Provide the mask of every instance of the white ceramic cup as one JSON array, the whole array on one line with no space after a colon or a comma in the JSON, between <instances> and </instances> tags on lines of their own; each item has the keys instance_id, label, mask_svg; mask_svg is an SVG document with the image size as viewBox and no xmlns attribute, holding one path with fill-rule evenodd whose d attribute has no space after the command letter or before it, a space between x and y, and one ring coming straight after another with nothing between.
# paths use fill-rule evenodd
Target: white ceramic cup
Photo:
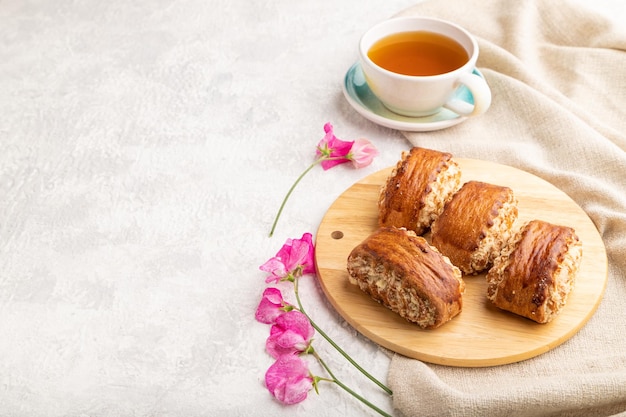
<instances>
[{"instance_id":1,"label":"white ceramic cup","mask_svg":"<svg viewBox=\"0 0 626 417\"><path fill-rule=\"evenodd\" d=\"M479 52L478 44L473 36L466 30L450 22L434 18L420 17L401 17L384 21L374 26L365 33L360 40L359 49L360 62L367 84L380 101L390 110L398 114L411 117L428 116L439 112L443 106L462 116L474 116L484 113L491 105L491 92L485 80L474 71ZM379 66L368 57L368 52L375 43L383 38L398 33L417 31L433 32L455 40L465 49L469 58L463 66L450 72L435 75L421 76L406 75L393 72ZM462 85L466 85L473 97L473 104L454 98L454 93Z\"/></svg>"}]
</instances>

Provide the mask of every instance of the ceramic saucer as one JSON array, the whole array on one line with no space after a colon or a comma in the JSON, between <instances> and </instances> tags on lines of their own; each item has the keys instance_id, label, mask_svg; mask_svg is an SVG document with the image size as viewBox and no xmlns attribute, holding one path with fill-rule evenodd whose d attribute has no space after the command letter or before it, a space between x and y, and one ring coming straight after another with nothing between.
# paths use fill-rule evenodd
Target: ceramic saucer
<instances>
[{"instance_id":1,"label":"ceramic saucer","mask_svg":"<svg viewBox=\"0 0 626 417\"><path fill-rule=\"evenodd\" d=\"M447 109L443 109L434 115L423 117L407 117L392 112L385 107L372 92L366 82L360 65L357 61L346 73L342 87L345 97L352 107L364 117L373 122L383 126L399 130L416 132L440 130L460 123L467 119ZM465 86L460 86L455 93L455 98L473 104L473 97L471 93ZM473 73L484 77L476 68Z\"/></svg>"}]
</instances>

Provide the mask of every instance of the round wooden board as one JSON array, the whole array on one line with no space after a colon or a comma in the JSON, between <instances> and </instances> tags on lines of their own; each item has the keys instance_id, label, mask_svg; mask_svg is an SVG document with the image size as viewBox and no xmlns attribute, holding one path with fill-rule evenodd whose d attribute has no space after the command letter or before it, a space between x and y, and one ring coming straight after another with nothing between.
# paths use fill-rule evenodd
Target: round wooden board
<instances>
[{"instance_id":1,"label":"round wooden board","mask_svg":"<svg viewBox=\"0 0 626 417\"><path fill-rule=\"evenodd\" d=\"M346 260L351 250L377 228L377 201L380 188L390 173L391 167L375 173L354 184L333 203L322 220L316 236L316 264L322 289L336 310L358 331L378 344L403 355L436 364L465 367L477 367L501 365L520 361L545 353L569 339L590 319L602 299L608 276L606 250L597 229L583 210L563 192L549 183L531 174L512 167L480 160L454 158L462 168L462 182L476 180L507 186L513 189L519 201L519 216L517 225L527 220L538 219L573 227L583 243L583 257L575 285L566 305L558 316L549 324L540 324L494 307L487 299L485 274L465 277L466 290L461 314L435 330L423 330L376 302L347 280Z\"/></svg>"}]
</instances>

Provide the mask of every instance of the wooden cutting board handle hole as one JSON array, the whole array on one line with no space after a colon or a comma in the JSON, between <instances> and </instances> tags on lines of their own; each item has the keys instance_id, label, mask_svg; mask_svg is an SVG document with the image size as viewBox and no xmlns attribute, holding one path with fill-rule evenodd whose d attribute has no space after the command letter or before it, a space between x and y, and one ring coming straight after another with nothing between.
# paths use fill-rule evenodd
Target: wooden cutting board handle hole
<instances>
[{"instance_id":1,"label":"wooden cutting board handle hole","mask_svg":"<svg viewBox=\"0 0 626 417\"><path fill-rule=\"evenodd\" d=\"M344 233L341 231L334 231L331 233L331 237L336 240L342 239L344 237Z\"/></svg>"}]
</instances>

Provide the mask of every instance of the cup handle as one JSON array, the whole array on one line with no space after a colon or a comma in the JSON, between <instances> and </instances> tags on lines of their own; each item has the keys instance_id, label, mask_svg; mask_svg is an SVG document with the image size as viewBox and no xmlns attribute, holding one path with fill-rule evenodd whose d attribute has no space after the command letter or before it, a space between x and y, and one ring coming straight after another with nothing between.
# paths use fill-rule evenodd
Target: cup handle
<instances>
[{"instance_id":1,"label":"cup handle","mask_svg":"<svg viewBox=\"0 0 626 417\"><path fill-rule=\"evenodd\" d=\"M464 73L459 78L457 82L466 86L473 96L473 104L457 98L454 98L442 106L462 116L476 116L484 113L490 107L492 95L489 87L484 78L483 78L475 73Z\"/></svg>"}]
</instances>

